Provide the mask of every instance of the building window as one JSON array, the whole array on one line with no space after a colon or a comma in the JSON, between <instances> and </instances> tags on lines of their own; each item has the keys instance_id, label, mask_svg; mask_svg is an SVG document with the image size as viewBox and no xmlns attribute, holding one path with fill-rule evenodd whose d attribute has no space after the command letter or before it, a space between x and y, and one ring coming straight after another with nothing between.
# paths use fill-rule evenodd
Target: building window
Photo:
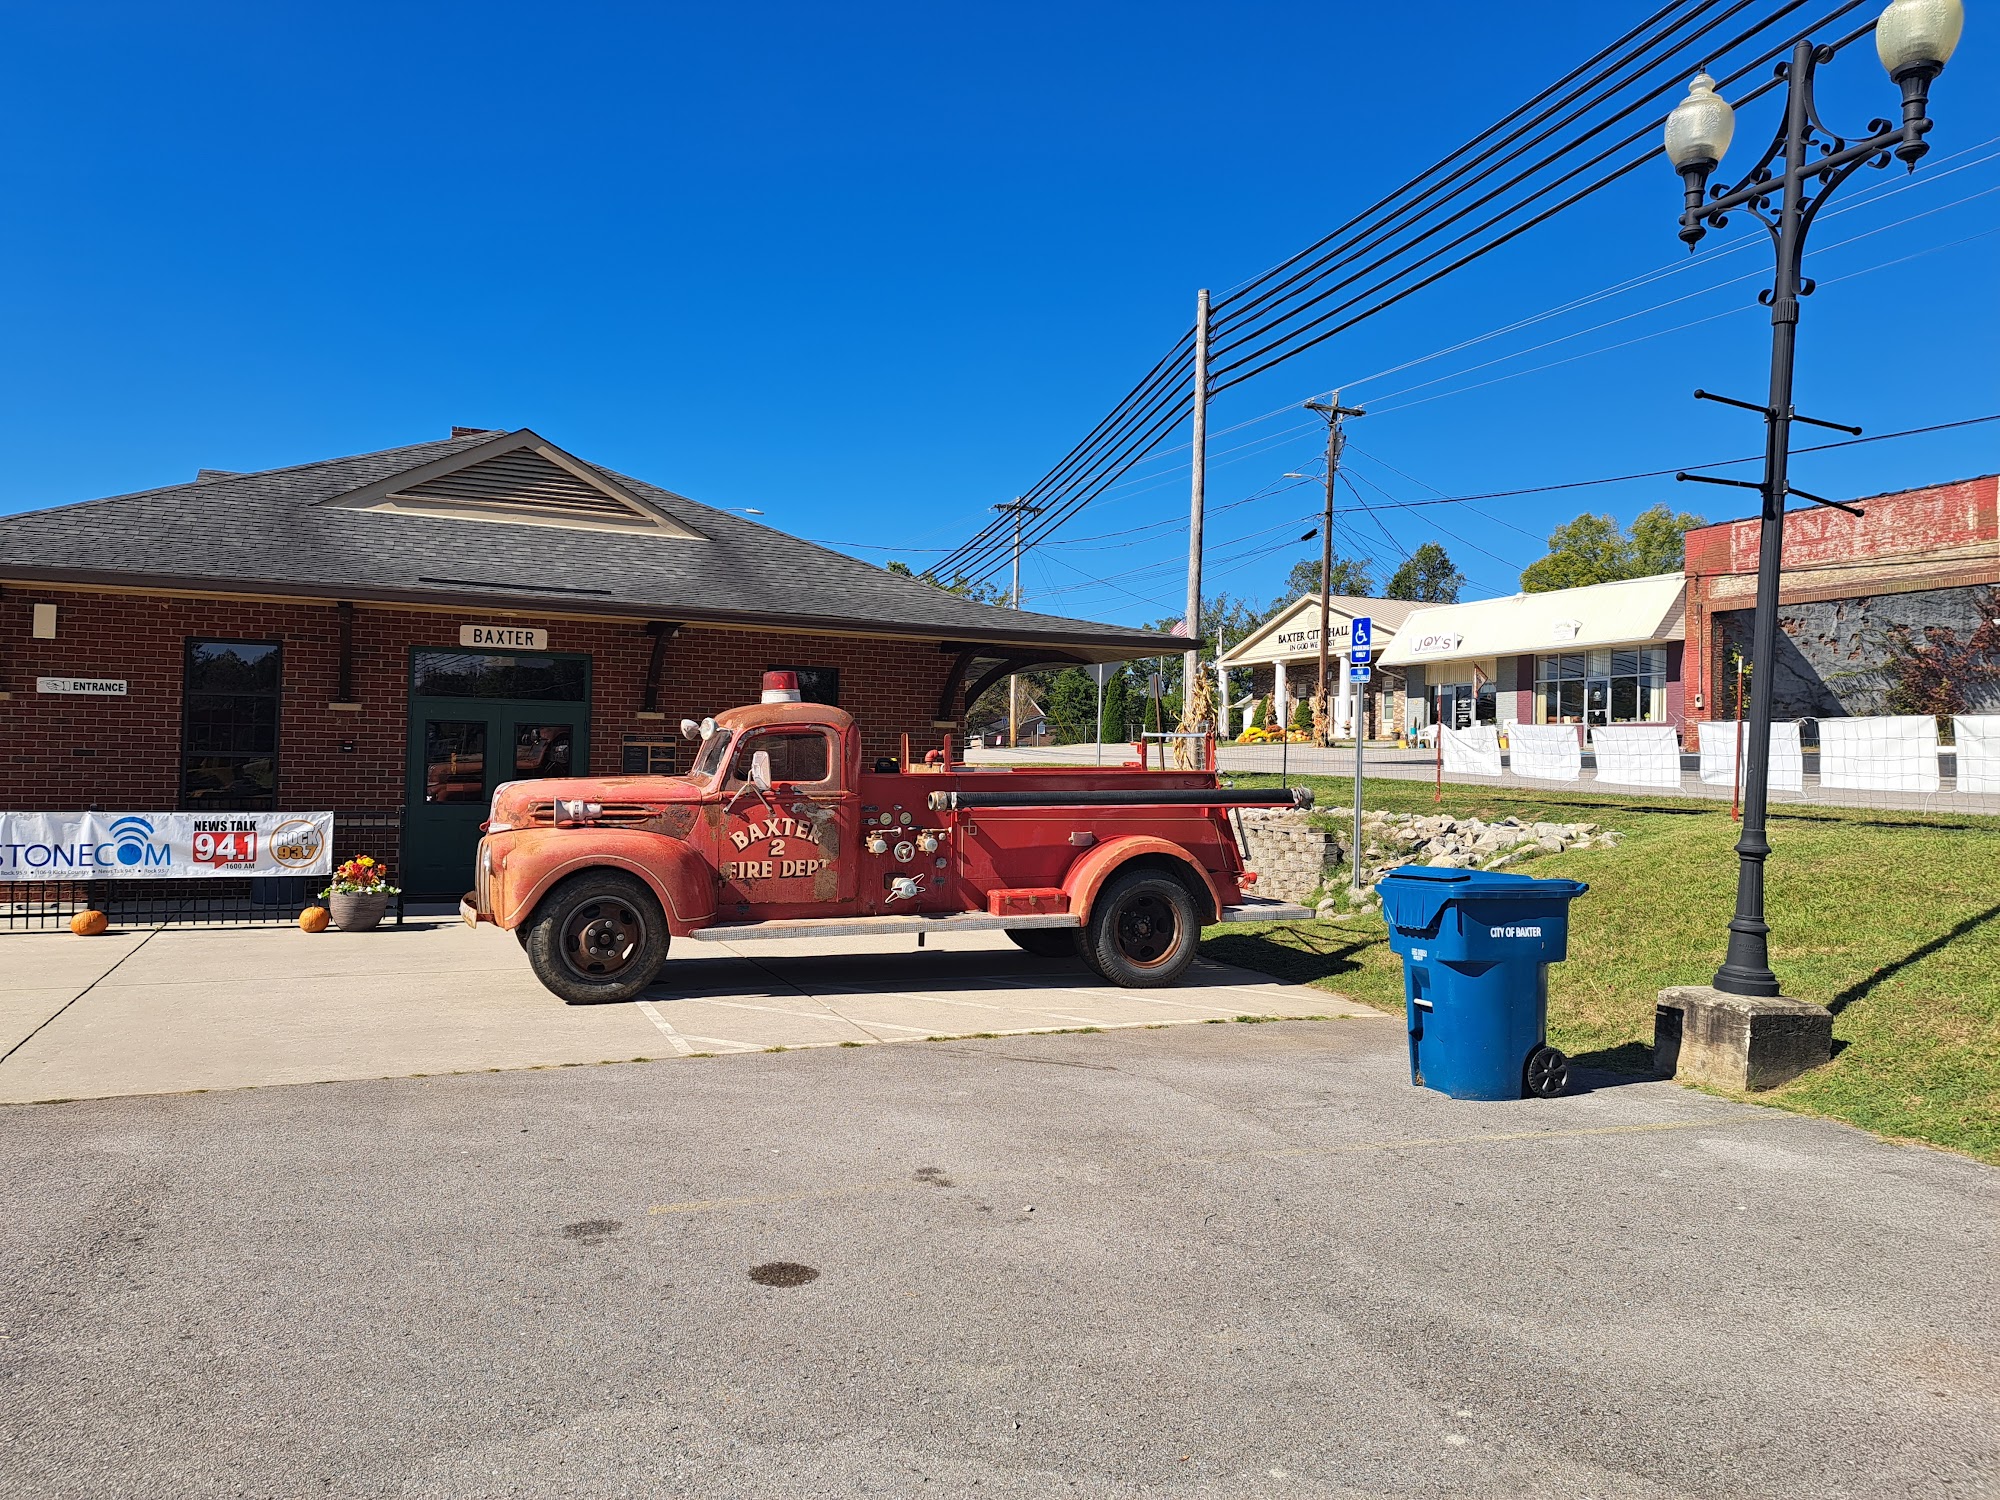
<instances>
[{"instance_id":1,"label":"building window","mask_svg":"<svg viewBox=\"0 0 2000 1500\"><path fill-rule=\"evenodd\" d=\"M623 774L671 776L677 773L679 747L678 742L668 739L628 735L623 738L621 767Z\"/></svg>"},{"instance_id":2,"label":"building window","mask_svg":"<svg viewBox=\"0 0 2000 1500\"><path fill-rule=\"evenodd\" d=\"M275 810L282 651L279 642L189 640L185 654L181 805L186 808L225 810Z\"/></svg>"},{"instance_id":3,"label":"building window","mask_svg":"<svg viewBox=\"0 0 2000 1500\"><path fill-rule=\"evenodd\" d=\"M438 650L419 650L413 653L413 694L424 697L500 698L513 700L582 702L588 699L588 658L578 656Z\"/></svg>"},{"instance_id":4,"label":"building window","mask_svg":"<svg viewBox=\"0 0 2000 1500\"><path fill-rule=\"evenodd\" d=\"M769 666L766 671L789 671L797 675L802 701L830 706L839 706L839 669L826 667L798 666L786 664Z\"/></svg>"},{"instance_id":5,"label":"building window","mask_svg":"<svg viewBox=\"0 0 2000 1500\"><path fill-rule=\"evenodd\" d=\"M1536 656L1536 723L1657 723L1666 721L1666 651L1662 648L1635 648Z\"/></svg>"},{"instance_id":6,"label":"building window","mask_svg":"<svg viewBox=\"0 0 2000 1500\"><path fill-rule=\"evenodd\" d=\"M1493 682L1483 681L1476 687L1472 682L1431 684L1426 687L1427 722L1440 723L1456 729L1467 729L1475 724L1490 725L1496 722L1497 695Z\"/></svg>"}]
</instances>

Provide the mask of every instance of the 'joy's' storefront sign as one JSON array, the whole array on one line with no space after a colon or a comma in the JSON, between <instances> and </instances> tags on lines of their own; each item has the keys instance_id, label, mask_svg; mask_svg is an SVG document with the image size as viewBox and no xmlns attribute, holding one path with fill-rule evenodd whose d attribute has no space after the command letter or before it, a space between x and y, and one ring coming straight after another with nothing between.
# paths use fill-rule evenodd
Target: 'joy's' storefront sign
<instances>
[{"instance_id":1,"label":"'joy's' storefront sign","mask_svg":"<svg viewBox=\"0 0 2000 1500\"><path fill-rule=\"evenodd\" d=\"M214 876L328 875L333 816L330 812L0 813L0 880L175 878Z\"/></svg>"}]
</instances>

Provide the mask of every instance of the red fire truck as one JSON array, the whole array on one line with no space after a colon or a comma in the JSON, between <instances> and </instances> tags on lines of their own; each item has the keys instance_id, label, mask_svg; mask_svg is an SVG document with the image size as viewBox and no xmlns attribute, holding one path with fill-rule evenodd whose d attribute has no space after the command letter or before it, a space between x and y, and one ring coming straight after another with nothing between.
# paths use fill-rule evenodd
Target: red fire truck
<instances>
[{"instance_id":1,"label":"red fire truck","mask_svg":"<svg viewBox=\"0 0 2000 1500\"><path fill-rule=\"evenodd\" d=\"M1013 769L955 764L949 741L913 764L908 750L864 767L857 725L842 709L802 702L792 673L767 674L762 702L681 727L700 747L687 775L522 780L498 788L476 857L476 887L460 905L463 917L516 932L540 981L571 1004L632 999L654 980L673 938L706 941L875 933L999 930L1034 955L1077 957L1114 984L1142 987L1173 983L1193 959L1201 925L1218 921L1310 919L1308 909L1247 896L1241 831L1231 814L1239 806L1310 806L1310 791L1223 788L1208 744L1203 769L1150 768L1143 742L1133 762L1116 768Z\"/></svg>"}]
</instances>

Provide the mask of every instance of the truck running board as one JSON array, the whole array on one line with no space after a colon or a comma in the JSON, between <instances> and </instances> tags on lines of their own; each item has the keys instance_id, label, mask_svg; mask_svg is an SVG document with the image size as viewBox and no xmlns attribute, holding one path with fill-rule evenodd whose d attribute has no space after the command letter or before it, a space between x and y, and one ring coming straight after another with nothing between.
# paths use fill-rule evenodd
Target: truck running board
<instances>
[{"instance_id":1,"label":"truck running board","mask_svg":"<svg viewBox=\"0 0 2000 1500\"><path fill-rule=\"evenodd\" d=\"M1108 790L1057 790L1029 791L993 790L934 791L929 794L929 805L935 810L1017 807L1114 806L1312 807L1315 795L1310 787L1291 788Z\"/></svg>"},{"instance_id":2,"label":"truck running board","mask_svg":"<svg viewBox=\"0 0 2000 1500\"><path fill-rule=\"evenodd\" d=\"M686 934L689 941L722 942L851 935L982 931L1041 928L1079 928L1079 919L1070 913L998 917L982 913L942 913L931 915L912 913L908 915L783 919L715 924Z\"/></svg>"},{"instance_id":3,"label":"truck running board","mask_svg":"<svg viewBox=\"0 0 2000 1500\"><path fill-rule=\"evenodd\" d=\"M980 913L948 913L911 915L784 919L716 924L687 934L685 941L729 942L854 935L1021 930L1028 929L1077 929L1082 923L1072 914L1021 915L1001 917ZM1313 920L1315 913L1305 906L1262 898L1247 898L1242 904L1223 908L1219 921L1227 923Z\"/></svg>"}]
</instances>

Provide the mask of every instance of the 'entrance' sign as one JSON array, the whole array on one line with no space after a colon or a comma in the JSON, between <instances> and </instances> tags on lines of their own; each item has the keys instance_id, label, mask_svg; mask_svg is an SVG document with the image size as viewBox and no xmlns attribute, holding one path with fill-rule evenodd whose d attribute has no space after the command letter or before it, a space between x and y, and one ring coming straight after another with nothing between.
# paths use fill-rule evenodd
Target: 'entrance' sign
<instances>
[{"instance_id":1,"label":"'entrance' sign","mask_svg":"<svg viewBox=\"0 0 2000 1500\"><path fill-rule=\"evenodd\" d=\"M123 679L107 679L76 677L38 677L36 691L42 694L109 696L128 696L128 681Z\"/></svg>"},{"instance_id":2,"label":"'entrance' sign","mask_svg":"<svg viewBox=\"0 0 2000 1500\"><path fill-rule=\"evenodd\" d=\"M466 624L461 626L460 640L461 646L493 649L506 649L540 651L548 649L548 632L544 629L495 624L488 625Z\"/></svg>"}]
</instances>

